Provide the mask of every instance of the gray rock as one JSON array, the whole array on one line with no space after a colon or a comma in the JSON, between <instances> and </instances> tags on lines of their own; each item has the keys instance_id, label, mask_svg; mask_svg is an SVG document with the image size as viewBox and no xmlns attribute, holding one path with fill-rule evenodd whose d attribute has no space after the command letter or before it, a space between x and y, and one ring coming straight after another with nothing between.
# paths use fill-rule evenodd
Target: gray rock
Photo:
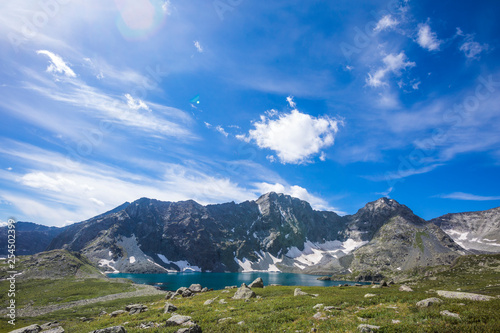
<instances>
[{"instance_id":1,"label":"gray rock","mask_svg":"<svg viewBox=\"0 0 500 333\"><path fill-rule=\"evenodd\" d=\"M225 289L235 289L238 287L236 286L225 286Z\"/></svg>"},{"instance_id":2,"label":"gray rock","mask_svg":"<svg viewBox=\"0 0 500 333\"><path fill-rule=\"evenodd\" d=\"M222 318L218 320L219 325L221 323L225 323L223 322L229 321L233 319L232 317L228 317L226 318Z\"/></svg>"},{"instance_id":3,"label":"gray rock","mask_svg":"<svg viewBox=\"0 0 500 333\"><path fill-rule=\"evenodd\" d=\"M209 305L213 303L218 297L214 297L216 298L206 300L204 303L204 305Z\"/></svg>"},{"instance_id":4,"label":"gray rock","mask_svg":"<svg viewBox=\"0 0 500 333\"><path fill-rule=\"evenodd\" d=\"M10 333L37 333L41 331L42 329L39 325L36 324L32 325L11 331Z\"/></svg>"},{"instance_id":5,"label":"gray rock","mask_svg":"<svg viewBox=\"0 0 500 333\"><path fill-rule=\"evenodd\" d=\"M400 285L399 291L409 292L413 292L413 289L408 286L404 285L402 285L401 287Z\"/></svg>"},{"instance_id":6,"label":"gray rock","mask_svg":"<svg viewBox=\"0 0 500 333\"><path fill-rule=\"evenodd\" d=\"M125 308L125 310L129 312L130 315L136 314L147 311L148 310L147 306L146 306L142 304L130 304L132 305L127 305Z\"/></svg>"},{"instance_id":7,"label":"gray rock","mask_svg":"<svg viewBox=\"0 0 500 333\"><path fill-rule=\"evenodd\" d=\"M41 333L65 333L65 330L60 326L56 327L55 327L48 330L45 330Z\"/></svg>"},{"instance_id":8,"label":"gray rock","mask_svg":"<svg viewBox=\"0 0 500 333\"><path fill-rule=\"evenodd\" d=\"M193 293L190 289L187 289L182 292L182 297L187 298L185 297L190 297L194 294Z\"/></svg>"},{"instance_id":9,"label":"gray rock","mask_svg":"<svg viewBox=\"0 0 500 333\"><path fill-rule=\"evenodd\" d=\"M167 320L165 325L168 326L179 326L189 322L191 322L192 317L188 316L178 315L173 315L172 317Z\"/></svg>"},{"instance_id":10,"label":"gray rock","mask_svg":"<svg viewBox=\"0 0 500 333\"><path fill-rule=\"evenodd\" d=\"M323 304L317 304L314 306L313 307L314 310L318 310L324 306Z\"/></svg>"},{"instance_id":11,"label":"gray rock","mask_svg":"<svg viewBox=\"0 0 500 333\"><path fill-rule=\"evenodd\" d=\"M226 299L221 299L220 301L219 299L219 304L229 304L224 300Z\"/></svg>"},{"instance_id":12,"label":"gray rock","mask_svg":"<svg viewBox=\"0 0 500 333\"><path fill-rule=\"evenodd\" d=\"M175 297L176 293L171 291L167 291L165 295L165 299L168 300L172 298L173 297Z\"/></svg>"},{"instance_id":13,"label":"gray rock","mask_svg":"<svg viewBox=\"0 0 500 333\"><path fill-rule=\"evenodd\" d=\"M329 311L331 312L333 310L343 310L339 307L331 306L326 306L323 308L325 311Z\"/></svg>"},{"instance_id":14,"label":"gray rock","mask_svg":"<svg viewBox=\"0 0 500 333\"><path fill-rule=\"evenodd\" d=\"M392 319L392 324L398 324L402 322L399 320Z\"/></svg>"},{"instance_id":15,"label":"gray rock","mask_svg":"<svg viewBox=\"0 0 500 333\"><path fill-rule=\"evenodd\" d=\"M90 333L127 333L127 332L123 326L112 326L114 327L110 327L102 329L96 330L89 332Z\"/></svg>"},{"instance_id":16,"label":"gray rock","mask_svg":"<svg viewBox=\"0 0 500 333\"><path fill-rule=\"evenodd\" d=\"M103 316L109 314L107 312L103 310L103 311L100 312L98 316Z\"/></svg>"},{"instance_id":17,"label":"gray rock","mask_svg":"<svg viewBox=\"0 0 500 333\"><path fill-rule=\"evenodd\" d=\"M200 291L203 293L208 291L209 289L206 287L205 287Z\"/></svg>"},{"instance_id":18,"label":"gray rock","mask_svg":"<svg viewBox=\"0 0 500 333\"><path fill-rule=\"evenodd\" d=\"M201 327L196 324L195 324L191 326L186 328L182 328L176 331L176 333L202 333L202 331Z\"/></svg>"},{"instance_id":19,"label":"gray rock","mask_svg":"<svg viewBox=\"0 0 500 333\"><path fill-rule=\"evenodd\" d=\"M446 291L438 290L437 293L438 295L446 298L459 299L463 299L477 301L488 301L494 299L494 297L478 294L462 292L458 292Z\"/></svg>"},{"instance_id":20,"label":"gray rock","mask_svg":"<svg viewBox=\"0 0 500 333\"><path fill-rule=\"evenodd\" d=\"M441 311L440 314L443 316L454 317L452 318L460 319L460 315L455 313L453 313L447 310L443 310L445 311Z\"/></svg>"},{"instance_id":21,"label":"gray rock","mask_svg":"<svg viewBox=\"0 0 500 333\"><path fill-rule=\"evenodd\" d=\"M359 332L368 333L372 333L380 329L380 326L371 325L367 324L359 324L357 328Z\"/></svg>"},{"instance_id":22,"label":"gray rock","mask_svg":"<svg viewBox=\"0 0 500 333\"><path fill-rule=\"evenodd\" d=\"M202 286L199 284L192 284L188 289L193 293L200 293L202 290Z\"/></svg>"},{"instance_id":23,"label":"gray rock","mask_svg":"<svg viewBox=\"0 0 500 333\"><path fill-rule=\"evenodd\" d=\"M40 326L42 330L46 330L52 328L60 326L60 325L58 321L54 321L52 322L48 322L44 324L40 325Z\"/></svg>"},{"instance_id":24,"label":"gray rock","mask_svg":"<svg viewBox=\"0 0 500 333\"><path fill-rule=\"evenodd\" d=\"M376 294L368 293L364 295L365 298L369 298L377 296Z\"/></svg>"},{"instance_id":25,"label":"gray rock","mask_svg":"<svg viewBox=\"0 0 500 333\"><path fill-rule=\"evenodd\" d=\"M182 295L183 292L189 288L183 287L181 287L177 289L175 294L180 295Z\"/></svg>"},{"instance_id":26,"label":"gray rock","mask_svg":"<svg viewBox=\"0 0 500 333\"><path fill-rule=\"evenodd\" d=\"M383 287L387 287L388 285L386 281L384 280L383 279L380 283L380 286Z\"/></svg>"},{"instance_id":27,"label":"gray rock","mask_svg":"<svg viewBox=\"0 0 500 333\"><path fill-rule=\"evenodd\" d=\"M318 312L317 313L313 315L313 318L317 320L325 320L329 319L323 314L324 313Z\"/></svg>"},{"instance_id":28,"label":"gray rock","mask_svg":"<svg viewBox=\"0 0 500 333\"><path fill-rule=\"evenodd\" d=\"M310 294L303 292L300 288L296 288L294 291L294 296L305 296Z\"/></svg>"},{"instance_id":29,"label":"gray rock","mask_svg":"<svg viewBox=\"0 0 500 333\"><path fill-rule=\"evenodd\" d=\"M245 321L241 321L236 324L238 325L244 325L245 323Z\"/></svg>"},{"instance_id":30,"label":"gray rock","mask_svg":"<svg viewBox=\"0 0 500 333\"><path fill-rule=\"evenodd\" d=\"M167 302L164 307L164 313L169 313L173 312L177 310L177 307L174 305L168 302Z\"/></svg>"},{"instance_id":31,"label":"gray rock","mask_svg":"<svg viewBox=\"0 0 500 333\"><path fill-rule=\"evenodd\" d=\"M144 329L159 327L160 325L161 324L157 323L151 321L149 322L141 323L139 327L139 328Z\"/></svg>"},{"instance_id":32,"label":"gray rock","mask_svg":"<svg viewBox=\"0 0 500 333\"><path fill-rule=\"evenodd\" d=\"M119 315L127 313L127 311L123 310L116 310L109 314L110 317L115 317Z\"/></svg>"},{"instance_id":33,"label":"gray rock","mask_svg":"<svg viewBox=\"0 0 500 333\"><path fill-rule=\"evenodd\" d=\"M233 299L246 299L255 298L256 296L255 292L250 289L244 282L239 289L238 287L238 289L233 297Z\"/></svg>"},{"instance_id":34,"label":"gray rock","mask_svg":"<svg viewBox=\"0 0 500 333\"><path fill-rule=\"evenodd\" d=\"M253 281L249 286L249 288L263 288L264 286L264 284L262 278L259 277Z\"/></svg>"},{"instance_id":35,"label":"gray rock","mask_svg":"<svg viewBox=\"0 0 500 333\"><path fill-rule=\"evenodd\" d=\"M428 298L420 301L416 303L416 306L419 307L428 307L434 304L438 304L442 303L442 300L438 298L432 297L434 298Z\"/></svg>"}]
</instances>

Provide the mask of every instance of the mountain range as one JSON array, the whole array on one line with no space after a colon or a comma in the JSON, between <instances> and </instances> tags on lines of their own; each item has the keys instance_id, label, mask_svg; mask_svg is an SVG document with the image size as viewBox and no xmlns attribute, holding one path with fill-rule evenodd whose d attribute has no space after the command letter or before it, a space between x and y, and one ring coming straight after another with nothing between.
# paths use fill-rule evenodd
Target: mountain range
<instances>
[{"instance_id":1,"label":"mountain range","mask_svg":"<svg viewBox=\"0 0 500 333\"><path fill-rule=\"evenodd\" d=\"M24 234L40 238L37 247L26 241L22 254L43 250L64 249L81 253L105 272L158 273L178 271L230 272L271 271L317 274L361 274L365 272L388 272L404 271L419 267L449 264L461 255L482 252L500 252L500 208L480 212L448 214L426 222L407 207L392 199L382 198L367 204L354 215L340 216L333 212L313 210L308 202L290 196L271 192L254 201L234 202L203 206L194 201L168 202L142 198L132 203L126 203L108 212L85 221L56 229L29 224L32 229L21 232L21 225L25 230L29 225L18 222L18 239L24 238Z\"/></svg>"}]
</instances>

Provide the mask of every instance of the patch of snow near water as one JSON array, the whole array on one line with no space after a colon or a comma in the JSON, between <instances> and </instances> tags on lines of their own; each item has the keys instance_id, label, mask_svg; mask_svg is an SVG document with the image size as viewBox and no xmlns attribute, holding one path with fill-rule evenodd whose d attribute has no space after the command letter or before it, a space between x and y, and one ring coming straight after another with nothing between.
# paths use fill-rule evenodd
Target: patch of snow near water
<instances>
[{"instance_id":1,"label":"patch of snow near water","mask_svg":"<svg viewBox=\"0 0 500 333\"><path fill-rule=\"evenodd\" d=\"M106 273L121 273L113 266L116 262L113 260L111 260L101 259L98 264L100 265L98 266L106 266L112 270L109 271L104 272Z\"/></svg>"},{"instance_id":2,"label":"patch of snow near water","mask_svg":"<svg viewBox=\"0 0 500 333\"><path fill-rule=\"evenodd\" d=\"M129 259L129 261L131 264L135 262L136 260L134 256L130 256Z\"/></svg>"},{"instance_id":3,"label":"patch of snow near water","mask_svg":"<svg viewBox=\"0 0 500 333\"><path fill-rule=\"evenodd\" d=\"M157 255L164 263L169 264L174 264L179 267L181 273L182 272L200 272L202 271L200 267L191 265L188 261L184 260L176 261L172 261L168 260L165 256L161 254L157 254Z\"/></svg>"},{"instance_id":4,"label":"patch of snow near water","mask_svg":"<svg viewBox=\"0 0 500 333\"><path fill-rule=\"evenodd\" d=\"M282 261L268 252L261 251L259 252L255 252L258 258L257 262L253 262L244 257L241 261L235 257L234 259L236 263L240 266L243 272L281 272L276 265Z\"/></svg>"}]
</instances>

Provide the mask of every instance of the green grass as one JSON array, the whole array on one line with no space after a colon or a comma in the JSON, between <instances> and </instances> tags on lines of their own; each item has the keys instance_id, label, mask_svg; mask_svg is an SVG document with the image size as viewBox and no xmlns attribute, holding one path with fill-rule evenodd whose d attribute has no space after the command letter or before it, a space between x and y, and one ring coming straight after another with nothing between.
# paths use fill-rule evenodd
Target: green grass
<instances>
[{"instance_id":1,"label":"green grass","mask_svg":"<svg viewBox=\"0 0 500 333\"><path fill-rule=\"evenodd\" d=\"M500 298L485 302L443 299L443 303L423 309L415 306L416 301L437 296L433 290L458 290L476 292L493 296L500 295L500 255L494 256L469 256L461 258L450 268L444 271L428 269L428 276L409 282L414 292L400 292L397 284L388 288L373 289L369 286L357 287L301 287L304 292L321 295L316 298L305 296L293 297L295 287L277 286L254 290L262 299L253 299L249 302L230 299L235 290L229 292L215 291L199 294L192 298L171 300L178 308L177 313L191 316L202 328L204 332L310 332L314 326L320 332L356 332L358 325L363 323L381 326L380 332L500 332ZM162 324L171 316L162 312L165 302L162 295L156 295L98 303L55 312L34 318L18 318L17 328L36 323L40 324L58 319L67 332L86 333L96 329L117 325L124 325L128 333L151 332L174 332L179 328L163 327L145 330L139 328L140 323L152 321ZM63 282L39 280L21 282L19 288L29 287L37 296L36 304L47 304L58 301L57 294L73 299L94 297L103 293L121 292L120 287L126 288L127 284L109 283L105 285L95 280L80 282L68 279ZM131 303L141 303L149 306L149 311L135 315L125 314L116 318L97 315L103 310L109 312L120 309ZM330 318L323 321L314 320L313 316L317 311L312 307L319 303L341 309L322 313ZM439 315L444 309L461 315L461 319L447 318ZM8 332L11 328L4 319L0 324L0 332ZM220 297L212 304L204 307L205 300ZM89 322L81 322L80 317L94 318ZM221 318L233 318L223 323L217 323ZM370 299L363 296L368 293L377 294ZM19 300L29 299L30 291L23 296ZM218 304L221 298L225 299L228 304ZM244 325L237 325L241 321L245 321ZM395 325L392 320L400 320Z\"/></svg>"},{"instance_id":2,"label":"green grass","mask_svg":"<svg viewBox=\"0 0 500 333\"><path fill-rule=\"evenodd\" d=\"M427 233L426 232L418 231L416 234L416 244L423 254L424 250L424 246L423 243L422 236L428 237Z\"/></svg>"}]
</instances>

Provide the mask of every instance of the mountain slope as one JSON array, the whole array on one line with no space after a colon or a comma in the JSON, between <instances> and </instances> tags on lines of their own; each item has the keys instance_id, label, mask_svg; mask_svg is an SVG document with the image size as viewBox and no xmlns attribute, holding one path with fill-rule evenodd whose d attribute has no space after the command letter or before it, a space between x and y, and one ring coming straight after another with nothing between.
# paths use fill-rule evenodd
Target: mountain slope
<instances>
[{"instance_id":1,"label":"mountain slope","mask_svg":"<svg viewBox=\"0 0 500 333\"><path fill-rule=\"evenodd\" d=\"M114 211L68 227L50 243L49 249L62 248L82 253L106 272L157 273L171 271L275 271L318 274L347 273L353 270L368 270L405 269L439 263L448 263L465 252L437 227L419 218L407 207L391 199L383 198L368 204L354 215L341 217L332 212L321 212L313 210L307 202L285 195L270 192L253 201L202 206L192 200L180 202L165 202L144 198L138 200L118 211Z\"/></svg>"},{"instance_id":2,"label":"mountain slope","mask_svg":"<svg viewBox=\"0 0 500 333\"><path fill-rule=\"evenodd\" d=\"M464 248L479 252L485 252L500 253L500 207L484 211L472 212L449 214L430 220L430 222L438 226Z\"/></svg>"},{"instance_id":3,"label":"mountain slope","mask_svg":"<svg viewBox=\"0 0 500 333\"><path fill-rule=\"evenodd\" d=\"M29 222L16 222L16 255L29 255L44 251L48 246L54 237L60 234L65 228L49 227ZM7 255L8 226L0 227L0 255Z\"/></svg>"}]
</instances>

